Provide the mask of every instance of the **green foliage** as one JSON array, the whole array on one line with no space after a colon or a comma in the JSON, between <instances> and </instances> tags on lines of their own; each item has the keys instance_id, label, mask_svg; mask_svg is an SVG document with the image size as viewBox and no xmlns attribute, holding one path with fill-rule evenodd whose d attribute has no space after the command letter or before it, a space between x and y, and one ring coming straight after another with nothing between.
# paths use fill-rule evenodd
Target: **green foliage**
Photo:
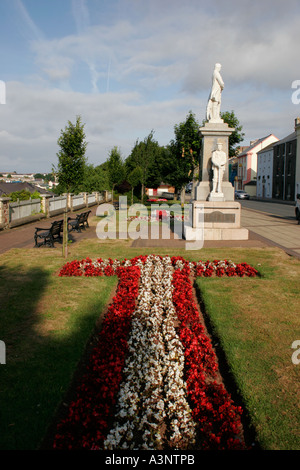
<instances>
[{"instance_id":1,"label":"green foliage","mask_svg":"<svg viewBox=\"0 0 300 470\"><path fill-rule=\"evenodd\" d=\"M141 183L143 174L141 167L138 166L132 170L127 177L127 180L133 189L134 188L140 183Z\"/></svg>"},{"instance_id":2,"label":"green foliage","mask_svg":"<svg viewBox=\"0 0 300 470\"><path fill-rule=\"evenodd\" d=\"M58 177L59 186L58 189L59 193L68 192L78 193L80 189L79 188L83 181L86 161L85 155L87 144L85 141L84 124L81 124L81 119L78 115L76 119L76 124L72 124L69 120L67 126L62 131L57 143L60 147L60 151L57 153L58 159L58 167L55 171Z\"/></svg>"},{"instance_id":3,"label":"green foliage","mask_svg":"<svg viewBox=\"0 0 300 470\"><path fill-rule=\"evenodd\" d=\"M108 160L107 159L108 180L111 188L113 188L116 184L120 184L123 180L125 176L125 171L124 166L121 155L120 151L115 145L115 147L111 149Z\"/></svg>"},{"instance_id":4,"label":"green foliage","mask_svg":"<svg viewBox=\"0 0 300 470\"><path fill-rule=\"evenodd\" d=\"M131 191L128 191L124 193L121 195L127 197L127 203L132 205L133 204L140 203L140 199Z\"/></svg>"},{"instance_id":5,"label":"green foliage","mask_svg":"<svg viewBox=\"0 0 300 470\"><path fill-rule=\"evenodd\" d=\"M34 175L34 179L43 179L47 184L50 181L54 182L55 180L53 173L43 174L39 173L37 173Z\"/></svg>"},{"instance_id":6,"label":"green foliage","mask_svg":"<svg viewBox=\"0 0 300 470\"><path fill-rule=\"evenodd\" d=\"M143 198L145 186L152 187L157 187L162 181L162 148L154 138L154 131L152 130L146 138L142 142L136 141L131 153L127 158L125 163L127 175L129 175L135 168L140 167L140 183L142 187L141 192L141 198Z\"/></svg>"},{"instance_id":7,"label":"green foliage","mask_svg":"<svg viewBox=\"0 0 300 470\"><path fill-rule=\"evenodd\" d=\"M83 181L80 187L80 191L88 192L91 193L95 191L100 192L109 189L109 183L108 172L104 165L99 165L95 167L91 164L87 164L85 165Z\"/></svg>"},{"instance_id":8,"label":"green foliage","mask_svg":"<svg viewBox=\"0 0 300 470\"><path fill-rule=\"evenodd\" d=\"M201 139L199 133L199 125L194 114L190 111L184 122L174 126L174 130L175 138L171 141L165 154L165 181L173 185L177 190L181 189L192 179L199 160L199 155L201 144Z\"/></svg>"},{"instance_id":9,"label":"green foliage","mask_svg":"<svg viewBox=\"0 0 300 470\"><path fill-rule=\"evenodd\" d=\"M240 123L233 110L231 112L227 111L223 112L221 112L221 117L229 126L230 127L235 129L233 133L229 136L229 158L235 156L236 156L237 152L238 144L244 140L244 135L245 135L242 131L242 126ZM202 122L203 127L206 121L204 119Z\"/></svg>"},{"instance_id":10,"label":"green foliage","mask_svg":"<svg viewBox=\"0 0 300 470\"><path fill-rule=\"evenodd\" d=\"M31 194L31 198L34 199L38 199L38 198L42 199L39 192L37 190L35 191Z\"/></svg>"},{"instance_id":11,"label":"green foliage","mask_svg":"<svg viewBox=\"0 0 300 470\"><path fill-rule=\"evenodd\" d=\"M231 112L227 111L225 112L221 113L221 117L224 121L226 123L231 127L235 129L235 130L229 137L229 157L234 157L237 153L237 145L244 140L244 135L245 135L242 131L242 125L240 125L239 121L232 110Z\"/></svg>"},{"instance_id":12,"label":"green foliage","mask_svg":"<svg viewBox=\"0 0 300 470\"><path fill-rule=\"evenodd\" d=\"M39 197L41 200L40 194L38 191L34 191L32 194L30 191L24 189L22 190L13 192L9 194L10 199L11 197L11 202L17 202L18 200L20 201L29 200L30 198L34 199L38 199Z\"/></svg>"},{"instance_id":13,"label":"green foliage","mask_svg":"<svg viewBox=\"0 0 300 470\"><path fill-rule=\"evenodd\" d=\"M113 192L116 185L122 183L124 179L126 174L124 164L121 155L120 151L116 146L111 149L107 163L107 173L108 177L109 185ZM112 198L113 200L113 193Z\"/></svg>"}]
</instances>

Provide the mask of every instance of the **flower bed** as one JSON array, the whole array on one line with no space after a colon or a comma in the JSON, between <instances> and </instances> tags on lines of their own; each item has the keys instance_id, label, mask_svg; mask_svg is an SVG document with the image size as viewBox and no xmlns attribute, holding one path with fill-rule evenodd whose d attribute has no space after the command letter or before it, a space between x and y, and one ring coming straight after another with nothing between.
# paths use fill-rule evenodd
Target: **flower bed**
<instances>
[{"instance_id":1,"label":"flower bed","mask_svg":"<svg viewBox=\"0 0 300 470\"><path fill-rule=\"evenodd\" d=\"M165 257L150 255L122 261L97 259L94 263L90 258L67 263L60 272L60 276L88 276L119 275L118 290L104 320L98 343L90 358L86 373L77 389L74 401L70 404L67 417L58 424L53 448L64 449L244 449L241 437L241 408L234 405L229 394L217 380L218 365L210 340L206 335L193 299L190 277L195 275L212 276L253 276L258 273L247 264L236 265L230 261L198 262L188 262L180 257Z\"/></svg>"}]
</instances>

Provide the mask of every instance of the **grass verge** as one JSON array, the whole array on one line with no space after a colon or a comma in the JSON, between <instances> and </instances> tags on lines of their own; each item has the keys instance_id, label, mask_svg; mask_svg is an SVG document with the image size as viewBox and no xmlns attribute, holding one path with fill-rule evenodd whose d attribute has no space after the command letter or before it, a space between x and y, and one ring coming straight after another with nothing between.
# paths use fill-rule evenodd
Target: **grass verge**
<instances>
[{"instance_id":1,"label":"grass verge","mask_svg":"<svg viewBox=\"0 0 300 470\"><path fill-rule=\"evenodd\" d=\"M213 338L224 354L231 378L233 378L238 391L249 414L251 427L255 432L257 441L262 449L275 450L300 450L299 388L300 366L293 364L291 344L300 337L299 306L299 291L300 263L279 251L264 253L261 262L262 278L242 279L212 279L198 278L196 282L198 291L205 306L205 311Z\"/></svg>"},{"instance_id":2,"label":"grass verge","mask_svg":"<svg viewBox=\"0 0 300 470\"><path fill-rule=\"evenodd\" d=\"M188 251L163 248L133 248L129 240L105 240L91 239L70 245L67 261L88 257L117 258L122 259L150 253L181 256L191 260L231 259L236 262L247 262L260 270L262 277L254 279L214 278L197 280L214 337L220 344L225 355L228 366L249 413L251 423L262 449L300 449L299 436L299 380L300 366L292 364L292 342L298 338L300 333L298 316L300 263L277 249L203 249L199 251ZM96 324L101 318L117 284L117 278L58 278L58 269L66 262L59 249L13 250L0 256L0 339L5 342L7 349L7 363L0 368L0 448L5 450L38 448L53 417L65 395L84 350L91 337Z\"/></svg>"}]
</instances>

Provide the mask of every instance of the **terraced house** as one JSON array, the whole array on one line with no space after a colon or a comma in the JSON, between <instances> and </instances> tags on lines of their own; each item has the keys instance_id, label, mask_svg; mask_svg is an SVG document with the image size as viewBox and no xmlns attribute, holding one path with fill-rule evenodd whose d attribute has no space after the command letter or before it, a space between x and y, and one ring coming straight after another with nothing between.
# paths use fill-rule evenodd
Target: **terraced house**
<instances>
[{"instance_id":1,"label":"terraced house","mask_svg":"<svg viewBox=\"0 0 300 470\"><path fill-rule=\"evenodd\" d=\"M273 186L272 197L279 200L290 201L295 201L296 169L297 136L296 131L275 143L273 149L274 154L273 159Z\"/></svg>"},{"instance_id":2,"label":"terraced house","mask_svg":"<svg viewBox=\"0 0 300 470\"><path fill-rule=\"evenodd\" d=\"M250 146L247 147L237 156L238 160L238 189L245 189L245 185L257 179L257 153L265 148L271 144L279 140L274 134L269 134L269 135L251 142L250 141Z\"/></svg>"}]
</instances>

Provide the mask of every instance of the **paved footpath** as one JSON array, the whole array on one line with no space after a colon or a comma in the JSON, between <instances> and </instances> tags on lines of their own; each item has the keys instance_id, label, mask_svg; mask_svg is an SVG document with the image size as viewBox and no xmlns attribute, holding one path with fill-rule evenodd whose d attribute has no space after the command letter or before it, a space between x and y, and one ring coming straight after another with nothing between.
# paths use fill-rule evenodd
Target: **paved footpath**
<instances>
[{"instance_id":1,"label":"paved footpath","mask_svg":"<svg viewBox=\"0 0 300 470\"><path fill-rule=\"evenodd\" d=\"M0 254L5 252L13 248L34 248L35 243L34 240L35 227L44 228L49 228L54 221L63 219L64 214L59 214L58 216L52 217L49 219L43 219L10 229L0 231ZM79 233L74 231L69 234L69 239L71 239L75 242L85 238L91 238L96 237L96 227L91 227ZM89 218L94 216L96 214L97 206L93 206L88 209L92 211ZM74 213L69 212L67 217L75 217L79 213L87 209L83 209ZM55 247L61 247L60 243L55 243Z\"/></svg>"},{"instance_id":2,"label":"paved footpath","mask_svg":"<svg viewBox=\"0 0 300 470\"><path fill-rule=\"evenodd\" d=\"M264 213L250 209L242 208L241 225L246 228L260 240L266 242L270 245L279 247L289 254L300 258L300 227L295 217L295 219L281 217L270 213Z\"/></svg>"},{"instance_id":3,"label":"paved footpath","mask_svg":"<svg viewBox=\"0 0 300 470\"><path fill-rule=\"evenodd\" d=\"M250 209L242 208L241 225L249 230L249 240L223 241L205 241L203 246L208 248L229 247L243 247L247 248L254 247L276 246L282 249L290 255L300 258L300 227L295 219L284 218ZM62 219L64 214L59 215L50 219L45 219L4 231L0 231L0 254L5 252L13 248L34 248L34 239L35 227L48 228L52 221ZM144 240L138 239L133 241L132 247L166 247L184 249L187 241L174 237L170 240ZM85 238L96 238L96 226L89 226L91 227L81 233L71 232L70 237L75 242ZM90 217L92 217L96 214L97 206L92 206ZM74 214L69 213L68 216L74 217ZM57 247L61 245L56 244Z\"/></svg>"}]
</instances>

